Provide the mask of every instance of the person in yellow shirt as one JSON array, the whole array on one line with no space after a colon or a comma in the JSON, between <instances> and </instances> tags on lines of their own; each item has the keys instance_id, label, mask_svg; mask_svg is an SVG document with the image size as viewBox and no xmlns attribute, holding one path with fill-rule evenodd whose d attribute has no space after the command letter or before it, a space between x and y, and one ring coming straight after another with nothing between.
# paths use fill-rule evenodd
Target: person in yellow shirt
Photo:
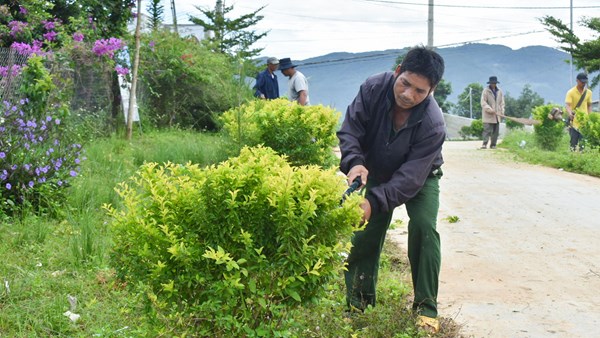
<instances>
[{"instance_id":1,"label":"person in yellow shirt","mask_svg":"<svg viewBox=\"0 0 600 338\"><path fill-rule=\"evenodd\" d=\"M592 102L592 91L586 88L588 80L587 74L583 73L579 73L576 78L577 84L567 92L565 100L566 108L569 115L570 123L569 131L570 139L570 147L571 151L575 151L581 141L582 136L578 129L579 125L575 118L576 111L582 111L588 114L591 112ZM581 150L583 146L579 145L579 150Z\"/></svg>"}]
</instances>

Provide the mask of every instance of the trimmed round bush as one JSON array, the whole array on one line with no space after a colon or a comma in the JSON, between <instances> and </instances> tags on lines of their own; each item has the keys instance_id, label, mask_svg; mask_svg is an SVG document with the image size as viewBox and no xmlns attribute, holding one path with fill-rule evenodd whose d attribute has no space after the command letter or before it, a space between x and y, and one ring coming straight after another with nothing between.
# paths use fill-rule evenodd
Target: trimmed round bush
<instances>
[{"instance_id":1,"label":"trimmed round bush","mask_svg":"<svg viewBox=\"0 0 600 338\"><path fill-rule=\"evenodd\" d=\"M340 206L341 197L346 188L343 176L337 175L333 169L323 170L315 166L293 167L283 158L267 147L246 148L241 151L240 156L204 169L192 164L180 165L168 163L161 166L154 163L145 164L131 182L121 184L117 190L123 201L120 208L106 207L112 217L111 228L114 234L114 248L112 262L121 279L143 291L151 305L150 318L168 321L165 325L176 331L168 334L188 333L197 336L279 336L285 331L286 315L290 309L322 296L327 282L340 274L343 267L343 253L349 252L351 235L361 218L360 196L352 195Z\"/></svg>"},{"instance_id":2,"label":"trimmed round bush","mask_svg":"<svg viewBox=\"0 0 600 338\"><path fill-rule=\"evenodd\" d=\"M275 100L255 100L225 112L221 117L224 131L238 144L249 146L264 145L274 149L278 154L286 155L292 165L318 165L324 167L334 166L338 163L332 148L337 145L336 130L341 113L331 108L320 105L314 106L303 106L285 99L277 99Z\"/></svg>"},{"instance_id":3,"label":"trimmed round bush","mask_svg":"<svg viewBox=\"0 0 600 338\"><path fill-rule=\"evenodd\" d=\"M534 130L535 140L541 149L553 151L556 150L561 140L564 130L564 125L562 121L557 121L549 119L548 116L554 106L550 104L550 105L539 106L533 109L533 115L535 119L541 121L541 123L534 125Z\"/></svg>"}]
</instances>

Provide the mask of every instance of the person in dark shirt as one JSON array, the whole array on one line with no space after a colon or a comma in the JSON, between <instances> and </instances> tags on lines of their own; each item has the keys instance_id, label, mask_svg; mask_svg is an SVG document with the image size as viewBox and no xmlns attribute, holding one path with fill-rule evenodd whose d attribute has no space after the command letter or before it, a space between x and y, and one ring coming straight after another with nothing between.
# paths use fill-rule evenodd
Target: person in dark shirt
<instances>
[{"instance_id":1,"label":"person in dark shirt","mask_svg":"<svg viewBox=\"0 0 600 338\"><path fill-rule=\"evenodd\" d=\"M279 64L279 60L274 57L269 57L267 60L267 68L263 71L258 74L256 78L256 82L254 87L255 91L255 97L263 99L274 99L279 98L279 89L277 77L274 72L278 69Z\"/></svg>"},{"instance_id":2,"label":"person in dark shirt","mask_svg":"<svg viewBox=\"0 0 600 338\"><path fill-rule=\"evenodd\" d=\"M436 229L439 201L439 181L442 174L442 146L446 137L445 124L442 112L433 96L433 92L444 74L444 61L438 53L425 47L420 46L410 49L394 72L386 72L371 76L361 85L358 94L348 108L341 128L337 133L340 143L341 156L340 169L346 174L349 184L359 177L365 189L365 198L361 204L365 229L355 233L352 238L353 246L347 260L346 282L348 311L362 311L368 306L374 306L376 299L376 285L380 255L386 234L395 208L404 204L409 217L408 232L408 253L411 269L414 292L413 310L417 313L419 326L431 332L439 332L437 305L438 281L441 262L440 237Z\"/></svg>"}]
</instances>

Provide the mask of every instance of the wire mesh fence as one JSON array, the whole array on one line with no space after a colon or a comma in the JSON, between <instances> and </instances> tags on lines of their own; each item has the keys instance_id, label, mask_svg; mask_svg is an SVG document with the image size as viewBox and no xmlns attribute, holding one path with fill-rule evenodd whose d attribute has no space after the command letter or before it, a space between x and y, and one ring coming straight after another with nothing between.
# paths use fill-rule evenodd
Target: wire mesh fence
<instances>
[{"instance_id":1,"label":"wire mesh fence","mask_svg":"<svg viewBox=\"0 0 600 338\"><path fill-rule=\"evenodd\" d=\"M3 47L0 47L0 102L7 100L13 99L17 93L22 81L21 71L26 64L28 56L18 53L15 49Z\"/></svg>"},{"instance_id":2,"label":"wire mesh fence","mask_svg":"<svg viewBox=\"0 0 600 338\"><path fill-rule=\"evenodd\" d=\"M52 75L58 90L68 93L70 111L77 114L85 114L103 115L109 119L116 114L114 106L116 77L114 80L112 69L98 60L83 54L74 53L66 58L62 57L58 60L45 60L44 65ZM0 47L0 102L8 101L13 102L23 98L20 91L24 77L22 73L29 57L12 48Z\"/></svg>"}]
</instances>

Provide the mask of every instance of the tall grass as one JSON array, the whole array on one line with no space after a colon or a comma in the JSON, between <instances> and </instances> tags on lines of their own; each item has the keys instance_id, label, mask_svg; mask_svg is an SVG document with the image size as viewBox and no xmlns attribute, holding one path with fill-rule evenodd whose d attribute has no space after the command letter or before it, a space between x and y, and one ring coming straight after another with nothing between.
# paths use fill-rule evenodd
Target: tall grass
<instances>
[{"instance_id":1,"label":"tall grass","mask_svg":"<svg viewBox=\"0 0 600 338\"><path fill-rule=\"evenodd\" d=\"M119 183L125 181L146 161L184 163L191 161L204 166L226 160L231 153L227 140L218 135L172 130L145 134L128 142L118 137L97 140L86 146L87 160L82 162L81 174L68 191L68 207L62 219L57 220L24 214L19 218L0 222L0 326L0 337L155 337L168 330L163 323L150 323L143 317L147 310L143 295L138 294L118 280L109 264L112 243L106 217L101 207L105 203L118 204L119 200L113 188ZM296 337L416 337L425 336L415 328L413 315L410 309L410 280L404 253L385 251L382 259L378 290L379 306L348 321L343 318L342 313L345 307L343 277L327 287L328 297L294 312ZM458 337L455 325L447 324L440 337ZM64 315L68 310L81 316L75 323ZM69 296L77 298L75 309L69 301ZM387 249L393 249L394 245L386 244Z\"/></svg>"},{"instance_id":2,"label":"tall grass","mask_svg":"<svg viewBox=\"0 0 600 338\"><path fill-rule=\"evenodd\" d=\"M105 215L101 207L105 203L120 203L113 187L131 177L141 163L150 161L184 163L190 161L204 165L219 162L227 158L225 140L218 135L173 130L144 134L129 142L117 137L96 140L86 146L86 160L82 162L81 174L68 189L68 206L64 213L64 219L57 220L29 215L26 211L18 217L0 222L0 309L0 337L44 337L51 336L74 337L113 337L120 336L143 337L154 330L139 316L143 314L143 305L135 294L130 294L125 286L120 284L108 266L111 242ZM74 311L82 316L77 322L71 322L63 313L71 308L67 295L78 297L78 306Z\"/></svg>"},{"instance_id":3,"label":"tall grass","mask_svg":"<svg viewBox=\"0 0 600 338\"><path fill-rule=\"evenodd\" d=\"M582 152L571 152L569 146L569 137L565 131L561 138L557 150L553 151L544 150L537 144L533 134L522 130L515 130L508 133L504 138L500 146L509 149L511 154L515 156L518 160L530 163L542 165L555 168L561 168L567 171L600 177L600 149L586 149Z\"/></svg>"}]
</instances>

